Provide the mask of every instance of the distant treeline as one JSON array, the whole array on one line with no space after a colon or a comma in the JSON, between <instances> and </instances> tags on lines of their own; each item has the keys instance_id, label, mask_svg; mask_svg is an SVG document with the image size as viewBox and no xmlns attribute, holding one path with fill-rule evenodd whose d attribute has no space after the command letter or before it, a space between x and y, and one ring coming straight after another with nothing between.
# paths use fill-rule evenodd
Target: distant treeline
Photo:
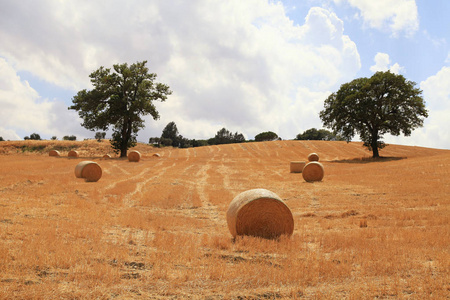
<instances>
[{"instance_id":1,"label":"distant treeline","mask_svg":"<svg viewBox=\"0 0 450 300\"><path fill-rule=\"evenodd\" d=\"M272 131L263 132L255 136L255 140L246 140L243 134L237 132L233 133L225 128L219 130L214 137L207 139L203 139L199 140L195 139L189 139L179 134L176 124L172 121L164 128L160 137L151 137L149 140L149 144L159 147L171 146L181 148L197 147L201 146L225 144L236 143L241 143L259 141L268 141L281 140L282 138ZM302 133L297 135L295 139L298 140L325 140L329 141L340 140L344 140L339 136L334 134L328 130L322 129L311 128Z\"/></svg>"}]
</instances>

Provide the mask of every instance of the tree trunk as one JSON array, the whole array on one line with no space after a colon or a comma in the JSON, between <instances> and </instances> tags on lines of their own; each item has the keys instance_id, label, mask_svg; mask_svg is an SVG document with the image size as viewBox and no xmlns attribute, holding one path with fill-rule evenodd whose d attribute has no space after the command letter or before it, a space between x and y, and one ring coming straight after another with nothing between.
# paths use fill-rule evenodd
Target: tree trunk
<instances>
[{"instance_id":1,"label":"tree trunk","mask_svg":"<svg viewBox=\"0 0 450 300\"><path fill-rule=\"evenodd\" d=\"M132 131L132 120L130 119L124 121L124 124L122 132L121 154L121 157L127 157L128 143L131 137Z\"/></svg>"},{"instance_id":2,"label":"tree trunk","mask_svg":"<svg viewBox=\"0 0 450 300\"><path fill-rule=\"evenodd\" d=\"M379 158L378 140L378 131L376 130L374 130L372 134L372 138L371 145L373 153L373 158Z\"/></svg>"},{"instance_id":3,"label":"tree trunk","mask_svg":"<svg viewBox=\"0 0 450 300\"><path fill-rule=\"evenodd\" d=\"M126 119L123 123L121 134L120 153L120 157L127 157L127 152L128 148L127 146L128 142L127 133L128 132L127 127L128 123Z\"/></svg>"},{"instance_id":4,"label":"tree trunk","mask_svg":"<svg viewBox=\"0 0 450 300\"><path fill-rule=\"evenodd\" d=\"M378 146L376 143L375 146L373 145L372 144L373 158L379 158L379 155Z\"/></svg>"}]
</instances>

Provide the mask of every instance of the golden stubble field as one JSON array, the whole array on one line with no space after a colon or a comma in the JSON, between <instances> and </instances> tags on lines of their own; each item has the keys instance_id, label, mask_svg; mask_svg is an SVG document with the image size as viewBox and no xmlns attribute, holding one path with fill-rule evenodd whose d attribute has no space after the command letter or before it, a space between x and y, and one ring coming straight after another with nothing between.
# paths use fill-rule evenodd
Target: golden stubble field
<instances>
[{"instance_id":1,"label":"golden stubble field","mask_svg":"<svg viewBox=\"0 0 450 300\"><path fill-rule=\"evenodd\" d=\"M450 151L406 146L391 145L381 151L383 159L373 160L360 143L309 141L283 141L222 145L186 149L158 148L140 144L136 148L144 155L139 164L116 158L108 159L101 158L109 149L109 143L96 141L70 142L0 142L0 299L133 299L403 299L441 299L450 297ZM240 193L253 188L265 188L279 195L291 209L295 223L293 237L268 240L251 237L232 239L227 227L225 214L231 200ZM326 171L323 182L305 183L301 174L289 173L289 161L305 160L310 152L318 153ZM102 166L103 176L98 182L90 183L75 177L74 168L82 160L93 160ZM48 149L59 148L63 157L48 157ZM78 149L81 158L67 158L68 149ZM28 152L33 148L42 152Z\"/></svg>"}]
</instances>

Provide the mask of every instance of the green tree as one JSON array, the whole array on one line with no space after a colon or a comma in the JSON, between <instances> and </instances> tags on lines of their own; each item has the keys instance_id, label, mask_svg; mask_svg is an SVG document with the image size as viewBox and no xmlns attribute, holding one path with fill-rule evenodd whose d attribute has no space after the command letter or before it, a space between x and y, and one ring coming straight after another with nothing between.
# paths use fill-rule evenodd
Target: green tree
<instances>
[{"instance_id":1,"label":"green tree","mask_svg":"<svg viewBox=\"0 0 450 300\"><path fill-rule=\"evenodd\" d=\"M217 132L214 138L208 140L208 143L213 144L223 144L236 143L240 143L245 142L245 138L242 134L237 132L233 134L233 133L229 131L225 128L223 128Z\"/></svg>"},{"instance_id":2,"label":"green tree","mask_svg":"<svg viewBox=\"0 0 450 300\"><path fill-rule=\"evenodd\" d=\"M113 65L113 71L108 68L101 67L90 74L91 82L94 88L88 91L85 89L80 91L72 99L74 105L70 106L69 109L73 109L78 111L79 115L83 120L82 126L90 130L107 130L111 125L113 130L111 145L116 152L120 152L120 157L126 157L128 149L136 144L136 137L139 130L145 127L143 116L150 114L155 121L159 118L159 114L153 103L154 100L165 101L172 92L167 85L154 82L157 76L155 73L150 73L146 66L147 60L129 65L125 63Z\"/></svg>"},{"instance_id":3,"label":"green tree","mask_svg":"<svg viewBox=\"0 0 450 300\"><path fill-rule=\"evenodd\" d=\"M178 147L179 145L179 137L178 139L179 133L176 125L174 121L170 122L169 122L163 130L162 132L161 139L170 139L172 140L172 144L170 144L174 147Z\"/></svg>"},{"instance_id":4,"label":"green tree","mask_svg":"<svg viewBox=\"0 0 450 300\"><path fill-rule=\"evenodd\" d=\"M255 136L255 141L272 141L278 139L278 135L275 133L271 131L266 131L268 132L262 132Z\"/></svg>"},{"instance_id":5,"label":"green tree","mask_svg":"<svg viewBox=\"0 0 450 300\"><path fill-rule=\"evenodd\" d=\"M168 138L160 138L160 144L163 146L172 146L173 142L172 139Z\"/></svg>"},{"instance_id":6,"label":"green tree","mask_svg":"<svg viewBox=\"0 0 450 300\"><path fill-rule=\"evenodd\" d=\"M41 139L40 135L36 133L33 133L29 136L24 137L24 140L41 140Z\"/></svg>"},{"instance_id":7,"label":"green tree","mask_svg":"<svg viewBox=\"0 0 450 300\"><path fill-rule=\"evenodd\" d=\"M296 140L322 140L331 141L340 140L344 140L343 138L325 129L321 129L319 130L315 128L311 128L296 136Z\"/></svg>"},{"instance_id":8,"label":"green tree","mask_svg":"<svg viewBox=\"0 0 450 300\"><path fill-rule=\"evenodd\" d=\"M106 132L96 132L95 135L95 139L100 142L101 142L102 139L105 139L106 136Z\"/></svg>"},{"instance_id":9,"label":"green tree","mask_svg":"<svg viewBox=\"0 0 450 300\"><path fill-rule=\"evenodd\" d=\"M76 136L72 135L70 136L65 136L64 135L63 140L67 140L74 141L76 140Z\"/></svg>"},{"instance_id":10,"label":"green tree","mask_svg":"<svg viewBox=\"0 0 450 300\"><path fill-rule=\"evenodd\" d=\"M51 140L57 140L57 136L53 136L52 135Z\"/></svg>"},{"instance_id":11,"label":"green tree","mask_svg":"<svg viewBox=\"0 0 450 300\"><path fill-rule=\"evenodd\" d=\"M421 90L415 87L416 83L405 79L402 75L398 75L388 72L378 72L369 78L359 78L347 83L343 84L337 92L331 94L324 102L324 109L320 113L320 117L325 126L332 129L348 141L357 133L367 148L373 152L373 158L379 157L379 152L385 145L382 139L384 134L388 133L398 136L401 132L406 136L410 135L413 130L423 125L424 118L428 116Z\"/></svg>"},{"instance_id":12,"label":"green tree","mask_svg":"<svg viewBox=\"0 0 450 300\"><path fill-rule=\"evenodd\" d=\"M0 136L0 141L4 141L3 137Z\"/></svg>"}]
</instances>

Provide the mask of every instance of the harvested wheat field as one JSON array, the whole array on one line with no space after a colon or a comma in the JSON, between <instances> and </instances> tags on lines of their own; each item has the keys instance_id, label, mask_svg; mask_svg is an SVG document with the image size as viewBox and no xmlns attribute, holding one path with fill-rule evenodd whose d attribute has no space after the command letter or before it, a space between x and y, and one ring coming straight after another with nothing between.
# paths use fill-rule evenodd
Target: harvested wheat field
<instances>
[{"instance_id":1,"label":"harvested wheat field","mask_svg":"<svg viewBox=\"0 0 450 300\"><path fill-rule=\"evenodd\" d=\"M281 141L223 145L184 149L158 148L140 144L134 148L142 154L139 164L116 158L106 159L102 156L110 151L108 142L25 141L0 143L0 299L98 298L103 299L362 299L441 299L450 297L450 151L406 146L390 145L379 152L384 158L373 160L360 143L309 141ZM295 222L292 236L274 240L245 236L233 239L227 225L226 214L230 202L241 192L261 187L276 193L291 210ZM300 173L290 173L289 161L305 161L310 152L317 153L326 173L322 181L307 183ZM102 167L102 178L97 182L86 182L74 176L74 167L83 160L95 161ZM67 158L69 150L77 150L79 158ZM48 152L54 149L61 153L61 157L50 157Z\"/></svg>"}]
</instances>

